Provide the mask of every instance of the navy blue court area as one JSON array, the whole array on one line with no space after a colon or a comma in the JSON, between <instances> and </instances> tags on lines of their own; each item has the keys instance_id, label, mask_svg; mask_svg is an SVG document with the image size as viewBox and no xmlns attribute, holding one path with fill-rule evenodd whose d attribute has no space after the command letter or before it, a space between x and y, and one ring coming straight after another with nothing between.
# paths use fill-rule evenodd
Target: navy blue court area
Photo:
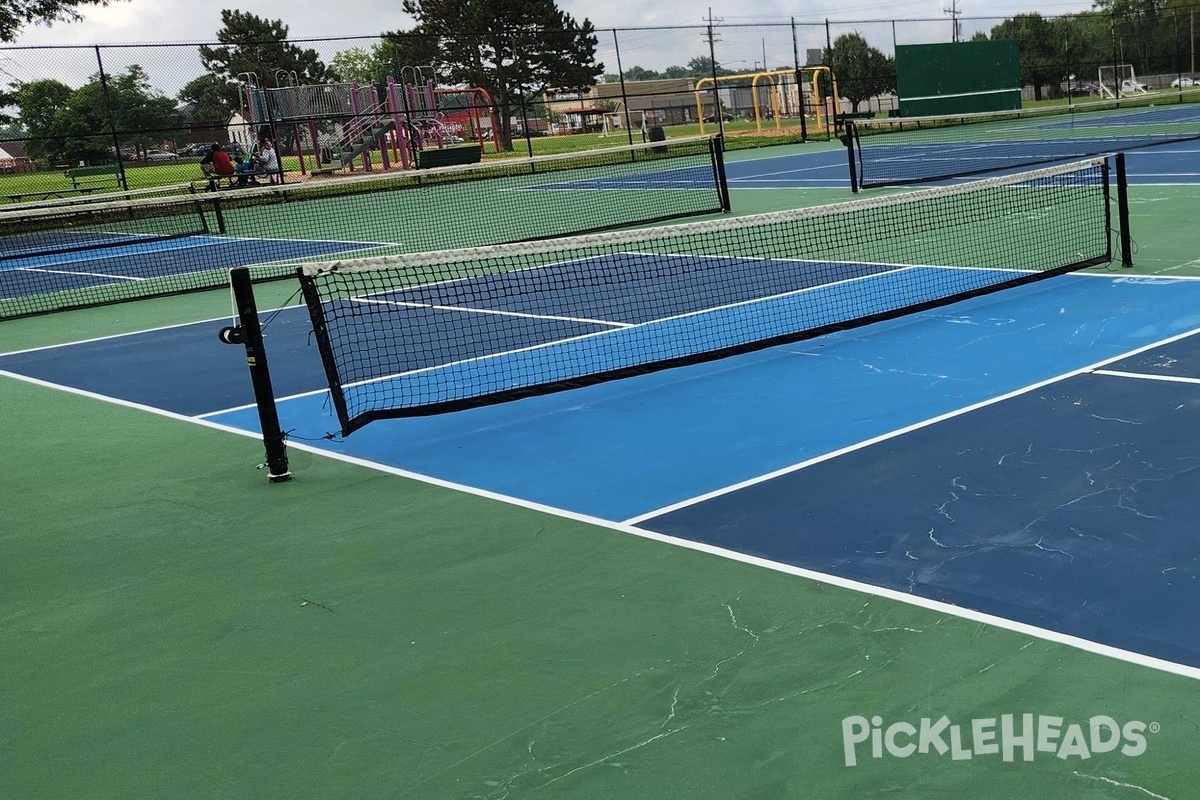
<instances>
[{"instance_id":1,"label":"navy blue court area","mask_svg":"<svg viewBox=\"0 0 1200 800\"><path fill-rule=\"evenodd\" d=\"M969 609L1199 669L1200 643L1194 636L1190 610L1200 601L1200 518L1194 513L1200 475L1200 280L1073 274L875 325L712 362L464 412L373 423L348 438L322 438L336 429L304 309L284 309L269 323L267 341L283 425L294 442L438 479ZM228 320L213 321L0 356L0 370L249 431L258 427L242 350L218 343L216 333ZM439 298L422 288L400 302L430 304ZM611 312L585 298L571 311ZM482 306L455 312L475 318Z\"/></svg>"},{"instance_id":2,"label":"navy blue court area","mask_svg":"<svg viewBox=\"0 0 1200 800\"><path fill-rule=\"evenodd\" d=\"M844 147L833 146L820 152L738 160L735 153L727 156L726 170L730 189L835 188L849 190L847 154ZM1191 185L1197 182L1200 141L1189 141L1127 151L1128 183L1135 185ZM911 163L912 159L931 159L954 162L958 169L973 171L990 169L991 151L998 150L997 160L1011 163L1013 157L1003 153L1015 143L998 140L994 142L967 142L889 147L872 146L870 158L874 160L891 157ZM1080 145L1067 140L1048 139L1038 142L1039 159L1079 159ZM1102 134L1086 152L1115 152L1121 150L1123 142L1139 140L1135 133L1123 139L1118 129L1112 135ZM944 185L977 179L973 176L933 181L923 185ZM1018 172L1031 167L996 170L995 175ZM1015 142L1022 152L1029 152L1030 141ZM1195 125L1196 135L1200 138L1200 120Z\"/></svg>"},{"instance_id":3,"label":"navy blue court area","mask_svg":"<svg viewBox=\"0 0 1200 800\"><path fill-rule=\"evenodd\" d=\"M94 234L85 240L71 242L73 250L46 255L29 255L8 251L0 262L0 300L46 293L48 285L58 289L68 288L87 288L197 273L227 271L231 268L354 254L378 246L367 243L338 241L241 238L200 235L142 241L123 236L127 243L116 246L85 249L96 245ZM28 247L35 251L47 243L31 241Z\"/></svg>"},{"instance_id":4,"label":"navy blue court area","mask_svg":"<svg viewBox=\"0 0 1200 800\"><path fill-rule=\"evenodd\" d=\"M352 298L328 304L325 321L342 366L340 379L351 415L380 406L387 407L433 404L531 385L572 379L782 337L794 331L800 319L805 330L846 322L848 314L866 316L1008 280L1021 273L1005 270L870 263L810 262L799 260L622 252L555 263L537 269L539 291L525 285L524 271L490 274ZM386 358L359 357L364 348L388 354Z\"/></svg>"}]
</instances>

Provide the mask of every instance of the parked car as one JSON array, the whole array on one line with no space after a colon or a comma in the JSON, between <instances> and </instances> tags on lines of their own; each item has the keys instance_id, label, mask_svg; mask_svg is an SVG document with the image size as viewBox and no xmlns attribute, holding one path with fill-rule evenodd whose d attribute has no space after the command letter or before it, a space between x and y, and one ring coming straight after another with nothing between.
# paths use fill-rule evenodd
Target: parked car
<instances>
[{"instance_id":1,"label":"parked car","mask_svg":"<svg viewBox=\"0 0 1200 800\"><path fill-rule=\"evenodd\" d=\"M1170 85L1173 88L1181 88L1192 87L1200 84L1197 81L1190 77L1181 77L1174 80Z\"/></svg>"},{"instance_id":2,"label":"parked car","mask_svg":"<svg viewBox=\"0 0 1200 800\"><path fill-rule=\"evenodd\" d=\"M175 160L179 158L178 154L173 152L155 149L147 149L145 159L147 162L166 161Z\"/></svg>"},{"instance_id":3,"label":"parked car","mask_svg":"<svg viewBox=\"0 0 1200 800\"><path fill-rule=\"evenodd\" d=\"M1096 84L1092 82L1085 82L1069 87L1069 92L1074 95L1086 95L1099 94L1100 92L1100 87Z\"/></svg>"},{"instance_id":4,"label":"parked car","mask_svg":"<svg viewBox=\"0 0 1200 800\"><path fill-rule=\"evenodd\" d=\"M176 151L176 154L181 157L199 157L204 155L211 150L211 143L201 143L189 145Z\"/></svg>"},{"instance_id":5,"label":"parked car","mask_svg":"<svg viewBox=\"0 0 1200 800\"><path fill-rule=\"evenodd\" d=\"M1144 84L1132 79L1126 79L1122 81L1121 88L1121 92L1144 92L1148 91L1148 87Z\"/></svg>"}]
</instances>

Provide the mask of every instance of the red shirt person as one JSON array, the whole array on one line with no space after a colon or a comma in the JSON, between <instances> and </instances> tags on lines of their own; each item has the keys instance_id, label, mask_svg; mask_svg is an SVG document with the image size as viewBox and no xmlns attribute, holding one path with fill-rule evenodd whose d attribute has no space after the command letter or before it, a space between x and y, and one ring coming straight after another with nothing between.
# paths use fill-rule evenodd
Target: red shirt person
<instances>
[{"instance_id":1,"label":"red shirt person","mask_svg":"<svg viewBox=\"0 0 1200 800\"><path fill-rule=\"evenodd\" d=\"M221 177L234 175L235 171L232 161L219 143L214 143L210 152L200 162L201 169L206 177Z\"/></svg>"}]
</instances>

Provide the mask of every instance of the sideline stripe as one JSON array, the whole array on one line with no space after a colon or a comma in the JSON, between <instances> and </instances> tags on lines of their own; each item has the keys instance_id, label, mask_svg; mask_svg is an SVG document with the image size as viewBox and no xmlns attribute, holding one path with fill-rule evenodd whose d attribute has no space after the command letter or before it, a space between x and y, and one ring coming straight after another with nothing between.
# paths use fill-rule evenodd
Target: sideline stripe
<instances>
[{"instance_id":1,"label":"sideline stripe","mask_svg":"<svg viewBox=\"0 0 1200 800\"><path fill-rule=\"evenodd\" d=\"M1200 378L1160 375L1112 370L1096 369L1092 374L1115 377L1190 384L1200 384Z\"/></svg>"},{"instance_id":2,"label":"sideline stripe","mask_svg":"<svg viewBox=\"0 0 1200 800\"><path fill-rule=\"evenodd\" d=\"M1200 332L1198 327L1092 364L965 407L936 416L815 457L750 479L656 509L624 520L623 525L638 525L651 519L753 486L912 432L1027 393L1070 378L1095 372L1105 365L1196 335Z\"/></svg>"},{"instance_id":3,"label":"sideline stripe","mask_svg":"<svg viewBox=\"0 0 1200 800\"><path fill-rule=\"evenodd\" d=\"M949 604L724 549L641 529L628 524L609 521L448 481L297 442L288 442L288 447L315 455L448 489L655 541L790 575L974 622L980 623L1120 661L1200 681L1200 668L1180 664ZM141 404L0 370L0 375L34 385L57 390L260 441L260 434L155 408ZM1198 330L1157 343L1162 344L1193 334Z\"/></svg>"}]
</instances>

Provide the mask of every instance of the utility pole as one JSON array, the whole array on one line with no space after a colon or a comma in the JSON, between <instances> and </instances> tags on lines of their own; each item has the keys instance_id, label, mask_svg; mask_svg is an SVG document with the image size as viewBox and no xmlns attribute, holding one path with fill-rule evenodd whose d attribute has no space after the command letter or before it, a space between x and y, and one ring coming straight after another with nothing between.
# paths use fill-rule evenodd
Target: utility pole
<instances>
[{"instance_id":1,"label":"utility pole","mask_svg":"<svg viewBox=\"0 0 1200 800\"><path fill-rule=\"evenodd\" d=\"M959 17L962 13L958 8L957 0L952 0L951 8L943 9L943 12L951 16L953 28L952 31L952 42L959 43L961 36L961 25L959 21Z\"/></svg>"},{"instance_id":2,"label":"utility pole","mask_svg":"<svg viewBox=\"0 0 1200 800\"><path fill-rule=\"evenodd\" d=\"M718 126L718 135L723 138L724 133L723 124L723 110L720 99L718 79L718 67L715 52L715 43L720 40L714 30L714 23L723 22L723 18L713 18L711 6L709 7L706 22L706 38L709 50L711 75L713 86L713 103L715 120Z\"/></svg>"}]
</instances>

